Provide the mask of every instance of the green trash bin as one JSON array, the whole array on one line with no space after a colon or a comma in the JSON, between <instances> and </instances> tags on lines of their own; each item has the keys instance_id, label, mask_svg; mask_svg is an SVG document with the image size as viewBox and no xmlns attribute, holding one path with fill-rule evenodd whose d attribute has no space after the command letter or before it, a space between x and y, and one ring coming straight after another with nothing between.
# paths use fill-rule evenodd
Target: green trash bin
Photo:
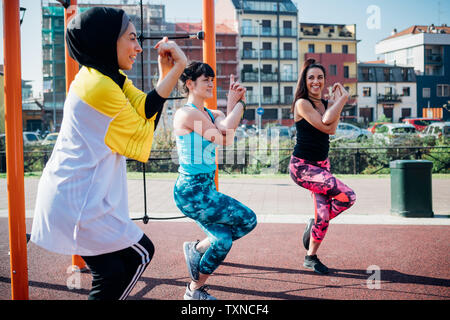
<instances>
[{"instance_id":1,"label":"green trash bin","mask_svg":"<svg viewBox=\"0 0 450 320\"><path fill-rule=\"evenodd\" d=\"M425 160L398 160L390 162L391 180L391 214L407 217L433 217L432 204L432 174L431 176L433 162Z\"/></svg>"}]
</instances>

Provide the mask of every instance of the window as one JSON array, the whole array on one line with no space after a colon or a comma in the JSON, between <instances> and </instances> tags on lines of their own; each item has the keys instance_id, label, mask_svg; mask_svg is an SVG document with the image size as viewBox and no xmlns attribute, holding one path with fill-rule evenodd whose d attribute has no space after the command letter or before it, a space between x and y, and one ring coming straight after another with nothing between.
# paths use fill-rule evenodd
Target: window
<instances>
[{"instance_id":1,"label":"window","mask_svg":"<svg viewBox=\"0 0 450 320\"><path fill-rule=\"evenodd\" d=\"M393 93L392 87L385 87L385 95L392 95Z\"/></svg>"},{"instance_id":2,"label":"window","mask_svg":"<svg viewBox=\"0 0 450 320\"><path fill-rule=\"evenodd\" d=\"M407 48L406 51L406 65L410 66L414 66L414 60L413 49L411 48Z\"/></svg>"},{"instance_id":3,"label":"window","mask_svg":"<svg viewBox=\"0 0 450 320\"><path fill-rule=\"evenodd\" d=\"M402 93L403 91L403 96L410 96L410 87L403 87Z\"/></svg>"},{"instance_id":4,"label":"window","mask_svg":"<svg viewBox=\"0 0 450 320\"><path fill-rule=\"evenodd\" d=\"M411 115L411 108L403 108L401 109L402 117L403 118L412 116Z\"/></svg>"},{"instance_id":5,"label":"window","mask_svg":"<svg viewBox=\"0 0 450 320\"><path fill-rule=\"evenodd\" d=\"M221 64L217 64L216 67L216 75L222 75L222 66Z\"/></svg>"},{"instance_id":6,"label":"window","mask_svg":"<svg viewBox=\"0 0 450 320\"><path fill-rule=\"evenodd\" d=\"M272 87L263 87L263 96L272 96Z\"/></svg>"},{"instance_id":7,"label":"window","mask_svg":"<svg viewBox=\"0 0 450 320\"><path fill-rule=\"evenodd\" d=\"M330 76L336 76L337 74L337 66L335 65L330 65L329 68L329 72Z\"/></svg>"},{"instance_id":8,"label":"window","mask_svg":"<svg viewBox=\"0 0 450 320\"><path fill-rule=\"evenodd\" d=\"M370 97L371 95L371 87L363 87L363 96L366 97Z\"/></svg>"},{"instance_id":9,"label":"window","mask_svg":"<svg viewBox=\"0 0 450 320\"><path fill-rule=\"evenodd\" d=\"M349 78L349 68L348 66L344 66L344 78Z\"/></svg>"},{"instance_id":10,"label":"window","mask_svg":"<svg viewBox=\"0 0 450 320\"><path fill-rule=\"evenodd\" d=\"M309 44L308 47L308 52L310 53L314 53L315 51L315 45L313 44Z\"/></svg>"},{"instance_id":11,"label":"window","mask_svg":"<svg viewBox=\"0 0 450 320\"><path fill-rule=\"evenodd\" d=\"M287 20L285 21L283 21L283 28L287 29L291 29L292 27L292 22Z\"/></svg>"},{"instance_id":12,"label":"window","mask_svg":"<svg viewBox=\"0 0 450 320\"><path fill-rule=\"evenodd\" d=\"M332 52L332 48L331 44L326 44L326 53L331 53Z\"/></svg>"},{"instance_id":13,"label":"window","mask_svg":"<svg viewBox=\"0 0 450 320\"><path fill-rule=\"evenodd\" d=\"M272 73L272 65L268 64L263 64L262 72L265 73Z\"/></svg>"},{"instance_id":14,"label":"window","mask_svg":"<svg viewBox=\"0 0 450 320\"><path fill-rule=\"evenodd\" d=\"M422 93L422 97L425 98L429 98L430 96L430 92L431 92L430 88L423 88Z\"/></svg>"},{"instance_id":15,"label":"window","mask_svg":"<svg viewBox=\"0 0 450 320\"><path fill-rule=\"evenodd\" d=\"M438 84L437 87L437 96L440 97L448 97L450 94L450 85L444 84Z\"/></svg>"},{"instance_id":16,"label":"window","mask_svg":"<svg viewBox=\"0 0 450 320\"><path fill-rule=\"evenodd\" d=\"M348 45L342 45L342 53L347 54L348 54Z\"/></svg>"},{"instance_id":17,"label":"window","mask_svg":"<svg viewBox=\"0 0 450 320\"><path fill-rule=\"evenodd\" d=\"M293 45L292 47L292 43L283 43L283 50L290 51L292 51Z\"/></svg>"},{"instance_id":18,"label":"window","mask_svg":"<svg viewBox=\"0 0 450 320\"><path fill-rule=\"evenodd\" d=\"M246 72L252 72L253 70L253 65L251 64L243 64L243 71Z\"/></svg>"}]
</instances>

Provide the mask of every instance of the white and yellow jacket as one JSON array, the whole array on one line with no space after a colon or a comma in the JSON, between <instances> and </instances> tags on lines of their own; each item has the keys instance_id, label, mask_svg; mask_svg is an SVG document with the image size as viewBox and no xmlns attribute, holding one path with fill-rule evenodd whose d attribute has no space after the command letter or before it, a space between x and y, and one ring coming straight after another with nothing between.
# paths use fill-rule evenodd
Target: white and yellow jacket
<instances>
[{"instance_id":1,"label":"white and yellow jacket","mask_svg":"<svg viewBox=\"0 0 450 320\"><path fill-rule=\"evenodd\" d=\"M60 132L52 154L42 173L38 189L31 236L31 241L48 250L62 254L97 255L123 249L139 241L143 234L142 230L129 218L126 167L126 157L144 162L149 158L157 114L147 120L145 114L145 105L147 94L134 87L130 80L126 79L122 89L111 79L92 68L82 67L72 83L64 105L64 114Z\"/></svg>"}]
</instances>

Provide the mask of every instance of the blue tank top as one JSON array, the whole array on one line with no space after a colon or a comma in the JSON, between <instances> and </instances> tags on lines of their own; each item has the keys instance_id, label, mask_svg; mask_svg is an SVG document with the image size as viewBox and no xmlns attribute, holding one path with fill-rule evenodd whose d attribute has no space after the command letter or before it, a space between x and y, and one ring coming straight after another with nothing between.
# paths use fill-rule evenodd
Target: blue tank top
<instances>
[{"instance_id":1,"label":"blue tank top","mask_svg":"<svg viewBox=\"0 0 450 320\"><path fill-rule=\"evenodd\" d=\"M210 173L216 171L215 154L215 150L217 146L196 132L193 131L188 134L176 137L177 150L179 162L179 167L178 171L183 174L192 175L204 173ZM214 124L214 116L206 107L205 109L211 118L211 119ZM195 105L188 103L187 105L198 109Z\"/></svg>"}]
</instances>

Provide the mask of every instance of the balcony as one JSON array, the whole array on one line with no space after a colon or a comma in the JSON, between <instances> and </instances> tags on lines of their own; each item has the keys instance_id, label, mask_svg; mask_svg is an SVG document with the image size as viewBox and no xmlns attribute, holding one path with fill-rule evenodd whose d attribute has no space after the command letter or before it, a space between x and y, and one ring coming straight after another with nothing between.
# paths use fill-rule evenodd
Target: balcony
<instances>
[{"instance_id":1,"label":"balcony","mask_svg":"<svg viewBox=\"0 0 450 320\"><path fill-rule=\"evenodd\" d=\"M251 71L247 72L242 72L242 77L241 81L244 82L258 82L258 72L256 71ZM272 73L262 72L261 70L261 82L277 82L278 80L278 74L276 73Z\"/></svg>"},{"instance_id":2,"label":"balcony","mask_svg":"<svg viewBox=\"0 0 450 320\"><path fill-rule=\"evenodd\" d=\"M260 30L260 36L263 37L278 37L278 29L275 27L261 27ZM257 37L258 35L258 26L243 26L245 27L241 27L241 36L248 36ZM280 28L279 36L282 37L296 37L297 35L297 30L294 28Z\"/></svg>"},{"instance_id":3,"label":"balcony","mask_svg":"<svg viewBox=\"0 0 450 320\"><path fill-rule=\"evenodd\" d=\"M292 101L293 97L292 95L262 95L261 98L261 105L291 105L293 100ZM246 97L247 101L247 105L250 105L255 106L259 105L259 95L253 94L249 94L247 91L247 95Z\"/></svg>"},{"instance_id":4,"label":"balcony","mask_svg":"<svg viewBox=\"0 0 450 320\"><path fill-rule=\"evenodd\" d=\"M278 54L277 50L261 50L261 59L276 59L278 58ZM251 49L253 50L243 50L242 53L242 59L258 59L258 51L255 49Z\"/></svg>"},{"instance_id":5,"label":"balcony","mask_svg":"<svg viewBox=\"0 0 450 320\"><path fill-rule=\"evenodd\" d=\"M426 64L430 64L441 65L442 63L442 55L440 54L427 54L429 55L425 55L425 62Z\"/></svg>"},{"instance_id":6,"label":"balcony","mask_svg":"<svg viewBox=\"0 0 450 320\"><path fill-rule=\"evenodd\" d=\"M297 51L289 50L281 50L280 53L280 59L293 60L297 60L298 56L297 55Z\"/></svg>"},{"instance_id":7,"label":"balcony","mask_svg":"<svg viewBox=\"0 0 450 320\"><path fill-rule=\"evenodd\" d=\"M280 80L283 82L296 82L298 79L298 74L295 72L285 72L280 74Z\"/></svg>"},{"instance_id":8,"label":"balcony","mask_svg":"<svg viewBox=\"0 0 450 320\"><path fill-rule=\"evenodd\" d=\"M261 27L260 30L260 36L263 37L277 37L278 33L277 28L267 27ZM258 36L258 26L244 26L246 27L241 27L241 36Z\"/></svg>"},{"instance_id":9,"label":"balcony","mask_svg":"<svg viewBox=\"0 0 450 320\"><path fill-rule=\"evenodd\" d=\"M401 95L397 94L388 94L382 95L384 94L378 94L377 99L377 103L400 103L402 102Z\"/></svg>"}]
</instances>

